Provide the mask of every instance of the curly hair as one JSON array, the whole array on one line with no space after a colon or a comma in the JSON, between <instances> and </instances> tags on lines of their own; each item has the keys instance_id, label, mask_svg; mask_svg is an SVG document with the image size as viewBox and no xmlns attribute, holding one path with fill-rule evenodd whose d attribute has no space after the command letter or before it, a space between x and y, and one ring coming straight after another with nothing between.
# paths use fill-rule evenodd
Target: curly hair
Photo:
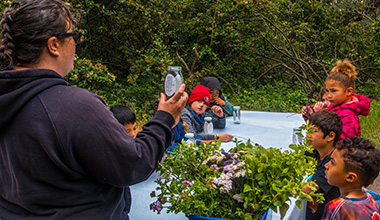
<instances>
[{"instance_id":1,"label":"curly hair","mask_svg":"<svg viewBox=\"0 0 380 220\"><path fill-rule=\"evenodd\" d=\"M351 62L346 59L344 61L340 60L338 61L336 66L332 68L331 72L330 73L326 79L326 81L330 80L334 80L338 82L346 89L350 87L354 88L355 90L355 79L357 75L356 68L355 66L351 64Z\"/></svg>"},{"instance_id":2,"label":"curly hair","mask_svg":"<svg viewBox=\"0 0 380 220\"><path fill-rule=\"evenodd\" d=\"M346 138L338 142L336 149L342 152L342 155L345 166L346 171L353 172L357 173L364 187L366 187L372 183L377 177L379 173L380 163L380 151L376 149L374 145L368 140L359 136L355 136L350 138Z\"/></svg>"},{"instance_id":3,"label":"curly hair","mask_svg":"<svg viewBox=\"0 0 380 220\"><path fill-rule=\"evenodd\" d=\"M34 64L38 62L46 45L47 40L54 35L59 39L64 39L64 35L76 22L66 3L60 0L16 0L10 6L5 9L0 24L1 28L0 39L1 37L0 48L0 70L12 70L16 66L23 66L29 64Z\"/></svg>"},{"instance_id":4,"label":"curly hair","mask_svg":"<svg viewBox=\"0 0 380 220\"><path fill-rule=\"evenodd\" d=\"M338 115L338 114L332 111L319 111L321 112L316 112L312 114L309 118L309 123L319 128L322 132L324 135L323 139L324 138L332 132L335 132L334 145L339 141L341 134L343 130L343 127L341 119Z\"/></svg>"}]
</instances>

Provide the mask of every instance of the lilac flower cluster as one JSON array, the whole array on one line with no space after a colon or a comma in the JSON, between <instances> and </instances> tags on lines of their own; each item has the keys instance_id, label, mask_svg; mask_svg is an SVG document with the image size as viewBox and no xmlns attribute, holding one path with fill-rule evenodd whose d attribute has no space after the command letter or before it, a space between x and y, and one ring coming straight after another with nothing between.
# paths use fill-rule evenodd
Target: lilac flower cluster
<instances>
[{"instance_id":1,"label":"lilac flower cluster","mask_svg":"<svg viewBox=\"0 0 380 220\"><path fill-rule=\"evenodd\" d=\"M233 179L241 177L245 177L245 171L244 167L245 163L238 160L238 156L233 153L230 154L227 152L222 151L223 156L225 160L223 163L223 169L219 177L214 177L213 182L213 183L217 185L222 186L220 189L220 193L229 193L232 189L233 183ZM215 168L219 167L215 164L214 164L209 167L211 168Z\"/></svg>"},{"instance_id":2,"label":"lilac flower cluster","mask_svg":"<svg viewBox=\"0 0 380 220\"><path fill-rule=\"evenodd\" d=\"M244 201L241 197L240 198L238 194L236 194L232 197L238 202L241 203L245 202Z\"/></svg>"},{"instance_id":3,"label":"lilac flower cluster","mask_svg":"<svg viewBox=\"0 0 380 220\"><path fill-rule=\"evenodd\" d=\"M184 180L182 183L184 187L185 186L187 185L191 186L194 184L187 180Z\"/></svg>"}]
</instances>

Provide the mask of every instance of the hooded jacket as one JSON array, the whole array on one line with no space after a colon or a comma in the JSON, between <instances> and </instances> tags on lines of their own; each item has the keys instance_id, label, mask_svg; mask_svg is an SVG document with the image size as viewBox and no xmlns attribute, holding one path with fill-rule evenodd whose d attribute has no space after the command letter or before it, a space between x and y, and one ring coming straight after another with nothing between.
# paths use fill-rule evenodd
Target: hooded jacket
<instances>
[{"instance_id":1,"label":"hooded jacket","mask_svg":"<svg viewBox=\"0 0 380 220\"><path fill-rule=\"evenodd\" d=\"M232 116L233 114L233 108L234 106L229 102L228 102L226 97L222 95L222 88L219 80L215 77L204 77L201 82L201 85L203 85L207 87L211 90L219 90L219 97L226 103L225 106L221 106L215 103L216 102L211 102L209 106L211 107L215 105L222 107L224 114L228 116ZM208 113L214 116L216 116L217 115L213 114L211 110L207 110Z\"/></svg>"},{"instance_id":2,"label":"hooded jacket","mask_svg":"<svg viewBox=\"0 0 380 220\"><path fill-rule=\"evenodd\" d=\"M103 99L88 90L68 86L65 80L54 71L45 69L29 69L17 71L0 71L0 215L0 219L128 219L128 208L123 197L126 186L138 183L148 178L155 169L171 140L171 127L174 123L173 117L168 112L158 111L153 120L147 123L134 139L114 117L107 107Z\"/></svg>"},{"instance_id":3,"label":"hooded jacket","mask_svg":"<svg viewBox=\"0 0 380 220\"><path fill-rule=\"evenodd\" d=\"M371 99L368 98L362 95L356 94L351 95L359 100L355 101L349 103L335 106L331 105L325 111L333 111L338 114L342 121L343 127L343 131L341 135L340 140L351 137L356 136L360 136L361 134L360 122L358 117L359 115L368 116L370 109L370 105Z\"/></svg>"},{"instance_id":4,"label":"hooded jacket","mask_svg":"<svg viewBox=\"0 0 380 220\"><path fill-rule=\"evenodd\" d=\"M225 128L226 124L226 117L220 118L217 116L213 117L210 113L205 112L200 115L196 115L190 108L184 108L181 113L181 119L188 125L189 133L193 133L195 138L200 138L203 140L213 140L215 139L215 135L211 134L207 134L203 132L204 120L205 117L210 117L212 118L213 128L220 129L221 129Z\"/></svg>"}]
</instances>

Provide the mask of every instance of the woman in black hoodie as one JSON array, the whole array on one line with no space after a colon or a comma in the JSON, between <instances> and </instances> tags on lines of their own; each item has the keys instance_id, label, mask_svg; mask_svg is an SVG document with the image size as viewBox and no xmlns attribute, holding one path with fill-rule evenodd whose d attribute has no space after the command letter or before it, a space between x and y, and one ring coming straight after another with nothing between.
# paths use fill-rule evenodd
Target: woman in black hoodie
<instances>
[{"instance_id":1,"label":"woman in black hoodie","mask_svg":"<svg viewBox=\"0 0 380 220\"><path fill-rule=\"evenodd\" d=\"M102 98L85 89L68 86L63 77L73 69L73 60L75 56L75 45L80 42L81 33L75 29L75 21L66 3L61 0L16 0L5 10L1 21L0 66L0 219L89 219L93 220L116 219L127 219L130 203L124 198L126 187L146 180L156 168L171 140L171 128L186 103L188 97L183 84L171 99L165 101L165 95L161 93L161 101L154 119L143 126L142 130L134 139L115 118Z\"/></svg>"}]
</instances>

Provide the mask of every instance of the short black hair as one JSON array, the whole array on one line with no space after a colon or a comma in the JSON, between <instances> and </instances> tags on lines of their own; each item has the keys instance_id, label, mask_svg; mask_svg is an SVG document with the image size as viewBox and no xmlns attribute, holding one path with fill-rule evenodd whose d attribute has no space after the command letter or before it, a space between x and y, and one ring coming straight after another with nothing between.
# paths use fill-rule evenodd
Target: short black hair
<instances>
[{"instance_id":1,"label":"short black hair","mask_svg":"<svg viewBox=\"0 0 380 220\"><path fill-rule=\"evenodd\" d=\"M357 173L364 187L366 187L371 184L372 184L379 174L380 162L380 150L376 149L375 145L368 140L359 136L355 136L350 138L346 138L341 141L339 141L336 147L337 150L342 151L342 155L345 166L346 171L353 172Z\"/></svg>"},{"instance_id":2,"label":"short black hair","mask_svg":"<svg viewBox=\"0 0 380 220\"><path fill-rule=\"evenodd\" d=\"M332 111L319 111L321 112L316 112L312 114L309 118L309 123L317 127L323 132L324 136L324 138L331 132L335 133L334 145L338 142L342 133L343 129L342 121L341 120L337 113L336 113Z\"/></svg>"},{"instance_id":3,"label":"short black hair","mask_svg":"<svg viewBox=\"0 0 380 220\"><path fill-rule=\"evenodd\" d=\"M120 105L115 105L110 108L110 110L114 116L122 125L127 124L134 124L136 121L136 115L128 106Z\"/></svg>"}]
</instances>

